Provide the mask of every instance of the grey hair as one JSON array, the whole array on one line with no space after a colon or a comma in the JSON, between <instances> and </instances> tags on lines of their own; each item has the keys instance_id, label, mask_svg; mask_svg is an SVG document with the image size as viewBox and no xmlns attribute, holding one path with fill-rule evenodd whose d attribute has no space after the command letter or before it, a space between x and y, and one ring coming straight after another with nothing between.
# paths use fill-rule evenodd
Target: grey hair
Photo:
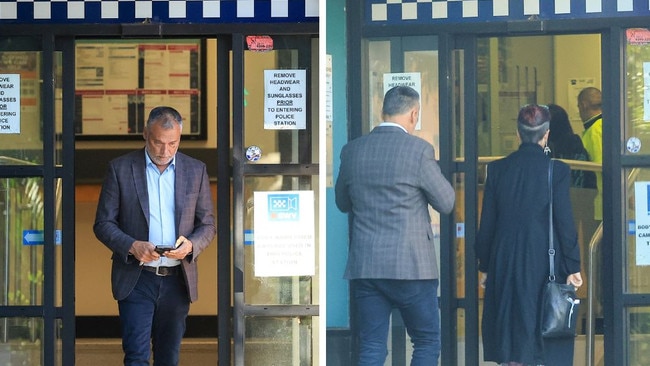
<instances>
[{"instance_id":1,"label":"grey hair","mask_svg":"<svg viewBox=\"0 0 650 366\"><path fill-rule=\"evenodd\" d=\"M175 109L171 107L167 106L159 106L154 108L150 111L146 125L148 130L152 124L159 124L164 129L169 129L174 128L176 124L180 126L182 131L182 118L179 112Z\"/></svg>"},{"instance_id":2,"label":"grey hair","mask_svg":"<svg viewBox=\"0 0 650 366\"><path fill-rule=\"evenodd\" d=\"M419 93L413 88L406 86L397 86L390 89L386 94L383 101L382 114L385 116L397 116L406 113L419 103Z\"/></svg>"},{"instance_id":3,"label":"grey hair","mask_svg":"<svg viewBox=\"0 0 650 366\"><path fill-rule=\"evenodd\" d=\"M542 139L545 133L549 130L550 124L550 113L548 107L544 105L531 104L525 106L520 109L517 119L517 127L521 141L531 143L536 143Z\"/></svg>"}]
</instances>

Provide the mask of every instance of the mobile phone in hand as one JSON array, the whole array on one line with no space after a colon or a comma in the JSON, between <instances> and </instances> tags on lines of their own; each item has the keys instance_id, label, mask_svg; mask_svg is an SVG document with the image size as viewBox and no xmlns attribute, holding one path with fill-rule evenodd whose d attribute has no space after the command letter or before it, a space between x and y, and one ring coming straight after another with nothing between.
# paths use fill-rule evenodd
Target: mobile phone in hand
<instances>
[{"instance_id":1,"label":"mobile phone in hand","mask_svg":"<svg viewBox=\"0 0 650 366\"><path fill-rule=\"evenodd\" d=\"M155 249L156 252L161 255L166 252L174 249L174 247L170 246L156 246Z\"/></svg>"}]
</instances>

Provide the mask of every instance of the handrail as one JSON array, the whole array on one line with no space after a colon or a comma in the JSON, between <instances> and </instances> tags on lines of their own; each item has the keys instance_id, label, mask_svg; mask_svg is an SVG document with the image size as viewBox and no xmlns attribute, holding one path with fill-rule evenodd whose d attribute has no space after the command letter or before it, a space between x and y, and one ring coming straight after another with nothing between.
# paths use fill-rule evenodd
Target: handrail
<instances>
[{"instance_id":1,"label":"handrail","mask_svg":"<svg viewBox=\"0 0 650 366\"><path fill-rule=\"evenodd\" d=\"M572 170L584 170L598 172L602 171L602 167L601 163L597 163L593 162L580 160L562 159L555 159L566 163L570 166ZM503 158L505 156L482 156L478 157L478 164L486 164L499 159ZM462 161L465 159L458 159L458 161Z\"/></svg>"},{"instance_id":2,"label":"handrail","mask_svg":"<svg viewBox=\"0 0 650 366\"><path fill-rule=\"evenodd\" d=\"M603 222L601 221L592 238L589 244L589 248L587 281L587 299L586 350L586 356L587 366L593 366L595 361L595 352L594 348L595 340L595 319L593 305L595 301L595 287L597 280L594 274L595 265L593 259L596 251L602 242ZM627 176L627 189L630 190L635 182L636 178L640 171L639 168L633 168Z\"/></svg>"},{"instance_id":3,"label":"handrail","mask_svg":"<svg viewBox=\"0 0 650 366\"><path fill-rule=\"evenodd\" d=\"M595 316L594 312L595 292L595 286L596 282L594 257L595 253L602 241L603 225L602 221L601 221L590 241L589 245L587 277L587 311L586 334L586 362L587 366L594 366L595 351L594 349L595 341Z\"/></svg>"}]
</instances>

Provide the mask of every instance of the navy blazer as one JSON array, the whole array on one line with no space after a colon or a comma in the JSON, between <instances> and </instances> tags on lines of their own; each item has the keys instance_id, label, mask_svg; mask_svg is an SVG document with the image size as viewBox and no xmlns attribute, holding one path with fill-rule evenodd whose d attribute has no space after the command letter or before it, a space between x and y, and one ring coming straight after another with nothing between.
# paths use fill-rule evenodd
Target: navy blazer
<instances>
[{"instance_id":1,"label":"navy blazer","mask_svg":"<svg viewBox=\"0 0 650 366\"><path fill-rule=\"evenodd\" d=\"M335 188L336 203L341 211L350 213L350 246L345 278L428 279L439 278L431 222L428 205L442 213L449 213L453 208L455 197L454 189L443 175L435 159L433 147L423 139L410 135L397 126L378 126L366 135L351 141L342 149L340 169Z\"/></svg>"},{"instance_id":2,"label":"navy blazer","mask_svg":"<svg viewBox=\"0 0 650 366\"><path fill-rule=\"evenodd\" d=\"M145 166L146 162L144 148L116 158L110 162L102 188L93 229L96 237L112 251L112 290L115 300L122 300L128 296L136 284L142 270L140 262L128 252L135 240L148 241L149 235L149 202ZM197 282L197 258L206 247L211 243L216 231L214 222L213 205L209 180L205 164L177 151L175 158L175 223L177 236L183 235L193 243L193 251L181 263L190 301L194 302L198 299Z\"/></svg>"}]
</instances>

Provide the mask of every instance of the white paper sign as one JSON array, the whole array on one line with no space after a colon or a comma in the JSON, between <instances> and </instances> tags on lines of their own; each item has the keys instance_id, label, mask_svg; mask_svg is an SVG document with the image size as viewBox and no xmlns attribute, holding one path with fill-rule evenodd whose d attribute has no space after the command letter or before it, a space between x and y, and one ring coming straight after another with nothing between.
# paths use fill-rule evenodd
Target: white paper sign
<instances>
[{"instance_id":1,"label":"white paper sign","mask_svg":"<svg viewBox=\"0 0 650 366\"><path fill-rule=\"evenodd\" d=\"M306 129L306 70L264 70L265 87L264 110L264 129Z\"/></svg>"},{"instance_id":2,"label":"white paper sign","mask_svg":"<svg viewBox=\"0 0 650 366\"><path fill-rule=\"evenodd\" d=\"M650 88L650 62L644 62L643 65L643 122L650 122L650 90L647 89Z\"/></svg>"},{"instance_id":3,"label":"white paper sign","mask_svg":"<svg viewBox=\"0 0 650 366\"><path fill-rule=\"evenodd\" d=\"M0 74L0 134L20 134L20 74Z\"/></svg>"},{"instance_id":4,"label":"white paper sign","mask_svg":"<svg viewBox=\"0 0 650 366\"><path fill-rule=\"evenodd\" d=\"M636 265L641 266L650 265L650 196L649 192L650 188L650 182L635 182L635 217L636 255Z\"/></svg>"},{"instance_id":5,"label":"white paper sign","mask_svg":"<svg viewBox=\"0 0 650 366\"><path fill-rule=\"evenodd\" d=\"M254 195L254 274L258 277L295 276L315 275L315 244L314 221L314 196L313 191L276 191L266 192L256 191Z\"/></svg>"},{"instance_id":6,"label":"white paper sign","mask_svg":"<svg viewBox=\"0 0 650 366\"><path fill-rule=\"evenodd\" d=\"M412 88L417 91L420 96L420 104L421 102L421 76L419 72L412 72L408 73L392 73L384 74L384 95L392 88L396 86L408 86ZM418 122L415 129L420 131L421 127L421 115L420 113Z\"/></svg>"}]
</instances>

